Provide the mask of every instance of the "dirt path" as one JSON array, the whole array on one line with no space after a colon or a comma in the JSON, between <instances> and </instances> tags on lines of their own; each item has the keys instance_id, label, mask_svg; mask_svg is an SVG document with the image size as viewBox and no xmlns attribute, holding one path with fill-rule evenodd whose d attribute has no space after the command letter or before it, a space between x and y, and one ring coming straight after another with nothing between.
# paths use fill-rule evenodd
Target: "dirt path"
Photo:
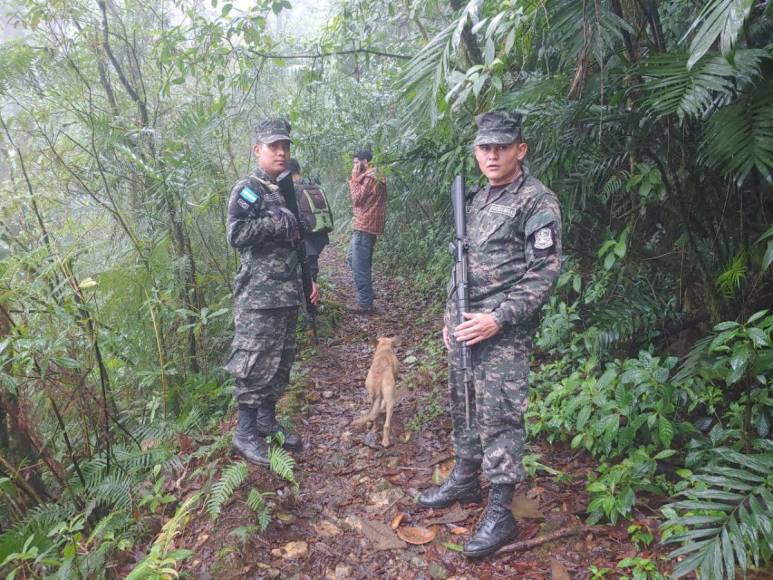
<instances>
[{"instance_id":1,"label":"dirt path","mask_svg":"<svg viewBox=\"0 0 773 580\"><path fill-rule=\"evenodd\" d=\"M386 313L375 317L355 317L339 307L353 296L351 277L340 248L328 247L320 265L328 284L326 320L338 319L334 331L321 342L316 355L299 364L293 392L285 403L306 443L305 451L296 455L299 492L295 497L287 484L263 468L251 468L249 479L226 506L214 525L204 513L193 519L182 536L180 546L195 550L184 569L196 578L284 577L288 578L587 578L590 565L615 569L616 562L631 556L654 557L630 544L626 524L582 529L580 533L526 550L500 554L478 563L468 561L458 551L473 528L482 507L469 505L434 511L420 509L414 502L415 495L451 470L450 422L444 412L444 376L438 342L439 316L425 314L432 311L429 300L409 294L398 282L378 275L375 286L378 301ZM581 526L586 504L585 477L592 464L587 457L562 447L539 444L529 446L543 464L567 474L558 478L540 471L517 488L521 509L534 517L522 519L519 540L529 540ZM380 436L350 429L349 423L366 410L364 381L372 355L369 337L398 335L403 341L399 354L406 393L397 407L393 424L393 446L385 450L380 445ZM272 522L264 534L238 532L255 523L255 516L244 503L250 488L275 491ZM424 546L404 543L391 528L402 517L398 531L405 536L407 526L420 527L435 538ZM639 523L655 526L644 518Z\"/></svg>"}]
</instances>

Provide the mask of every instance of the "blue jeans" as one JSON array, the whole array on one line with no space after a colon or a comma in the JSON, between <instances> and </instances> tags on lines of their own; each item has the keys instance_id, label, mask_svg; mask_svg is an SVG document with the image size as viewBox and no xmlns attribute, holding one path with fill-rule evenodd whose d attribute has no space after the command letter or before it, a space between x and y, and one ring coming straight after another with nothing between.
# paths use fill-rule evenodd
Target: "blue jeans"
<instances>
[{"instance_id":1,"label":"blue jeans","mask_svg":"<svg viewBox=\"0 0 773 580\"><path fill-rule=\"evenodd\" d=\"M351 239L351 243L348 254L348 263L352 269L358 295L358 303L364 306L372 306L374 299L372 284L372 260L373 252L376 240L376 235L354 229Z\"/></svg>"}]
</instances>

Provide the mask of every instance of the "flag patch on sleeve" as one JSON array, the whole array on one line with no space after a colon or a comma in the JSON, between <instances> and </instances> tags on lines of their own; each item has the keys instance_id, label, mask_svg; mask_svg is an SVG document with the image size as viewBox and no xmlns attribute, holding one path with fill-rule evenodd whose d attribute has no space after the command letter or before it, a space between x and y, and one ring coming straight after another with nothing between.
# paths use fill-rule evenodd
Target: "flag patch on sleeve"
<instances>
[{"instance_id":1,"label":"flag patch on sleeve","mask_svg":"<svg viewBox=\"0 0 773 580\"><path fill-rule=\"evenodd\" d=\"M534 235L534 248L540 250L546 249L552 247L554 242L553 241L552 231L549 227L545 227L538 230Z\"/></svg>"},{"instance_id":2,"label":"flag patch on sleeve","mask_svg":"<svg viewBox=\"0 0 773 580\"><path fill-rule=\"evenodd\" d=\"M241 197L245 199L248 203L252 204L256 201L258 197L256 193L246 185L240 192Z\"/></svg>"}]
</instances>

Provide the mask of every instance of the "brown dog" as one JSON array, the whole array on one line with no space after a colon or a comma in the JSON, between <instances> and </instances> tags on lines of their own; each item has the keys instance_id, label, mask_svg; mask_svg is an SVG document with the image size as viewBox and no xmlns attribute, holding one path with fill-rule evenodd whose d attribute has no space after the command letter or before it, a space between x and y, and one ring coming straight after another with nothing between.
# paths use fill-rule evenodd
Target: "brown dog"
<instances>
[{"instance_id":1,"label":"brown dog","mask_svg":"<svg viewBox=\"0 0 773 580\"><path fill-rule=\"evenodd\" d=\"M377 339L375 354L366 379L365 384L369 397L371 408L368 413L352 422L352 426L359 426L366 424L375 426L375 422L379 415L385 412L386 414L383 430L382 446L387 447L391 444L390 438L391 420L396 397L396 382L399 364L394 350L399 344L399 338L390 337L380 337Z\"/></svg>"}]
</instances>

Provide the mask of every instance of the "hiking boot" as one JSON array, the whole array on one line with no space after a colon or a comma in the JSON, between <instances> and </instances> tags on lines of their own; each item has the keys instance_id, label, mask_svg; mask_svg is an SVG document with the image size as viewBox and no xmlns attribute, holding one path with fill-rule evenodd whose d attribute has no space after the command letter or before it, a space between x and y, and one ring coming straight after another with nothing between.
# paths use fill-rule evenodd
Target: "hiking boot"
<instances>
[{"instance_id":1,"label":"hiking boot","mask_svg":"<svg viewBox=\"0 0 773 580\"><path fill-rule=\"evenodd\" d=\"M474 535L464 546L463 553L469 558L482 558L496 551L514 538L517 532L517 524L512 514L512 501L515 484L492 484L488 504L484 513L477 525Z\"/></svg>"},{"instance_id":2,"label":"hiking boot","mask_svg":"<svg viewBox=\"0 0 773 580\"><path fill-rule=\"evenodd\" d=\"M256 430L256 414L257 410L243 405L239 405L237 413L237 423L232 442L232 450L243 457L252 464L269 465L268 447L264 440L258 437Z\"/></svg>"},{"instance_id":3,"label":"hiking boot","mask_svg":"<svg viewBox=\"0 0 773 580\"><path fill-rule=\"evenodd\" d=\"M367 305L357 302L357 303L346 305L345 308L348 312L359 315L369 315L374 313L374 309L373 305Z\"/></svg>"},{"instance_id":4,"label":"hiking boot","mask_svg":"<svg viewBox=\"0 0 773 580\"><path fill-rule=\"evenodd\" d=\"M482 500L480 487L478 479L479 463L457 458L455 465L450 475L440 486L429 489L419 496L418 501L419 505L430 508L441 508L449 506L456 502L467 503L478 503Z\"/></svg>"},{"instance_id":5,"label":"hiking boot","mask_svg":"<svg viewBox=\"0 0 773 580\"><path fill-rule=\"evenodd\" d=\"M278 432L282 432L284 436L284 442L283 447L293 450L299 451L303 449L303 444L299 435L291 431L285 429L276 419L276 402L265 401L257 408L256 429L256 434L262 438L269 436L272 437Z\"/></svg>"}]
</instances>

